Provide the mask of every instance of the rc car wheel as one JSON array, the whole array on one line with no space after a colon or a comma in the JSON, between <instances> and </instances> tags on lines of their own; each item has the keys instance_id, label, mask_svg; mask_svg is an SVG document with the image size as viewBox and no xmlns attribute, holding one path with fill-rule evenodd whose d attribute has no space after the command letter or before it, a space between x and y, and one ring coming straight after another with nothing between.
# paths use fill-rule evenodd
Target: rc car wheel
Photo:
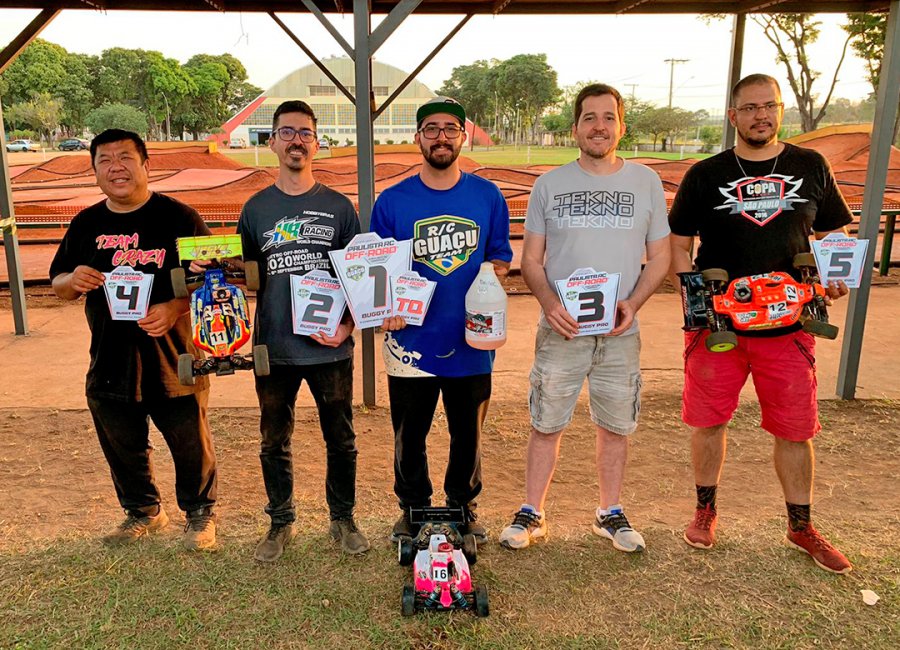
<instances>
[{"instance_id":1,"label":"rc car wheel","mask_svg":"<svg viewBox=\"0 0 900 650\"><path fill-rule=\"evenodd\" d=\"M702 279L705 283L713 281L727 283L729 282L729 275L724 269L718 268L710 268L701 272Z\"/></svg>"},{"instance_id":2,"label":"rc car wheel","mask_svg":"<svg viewBox=\"0 0 900 650\"><path fill-rule=\"evenodd\" d=\"M176 267L171 270L170 274L173 291L175 298L185 298L189 296L188 288L187 288L184 268L180 267Z\"/></svg>"},{"instance_id":3,"label":"rc car wheel","mask_svg":"<svg viewBox=\"0 0 900 650\"><path fill-rule=\"evenodd\" d=\"M707 338L705 343L708 350L712 352L726 352L734 349L737 345L737 337L733 332L727 331L722 331L718 332L712 332Z\"/></svg>"},{"instance_id":4,"label":"rc car wheel","mask_svg":"<svg viewBox=\"0 0 900 650\"><path fill-rule=\"evenodd\" d=\"M837 336L839 332L839 328L832 324L811 318L802 323L802 330L814 336L834 340Z\"/></svg>"},{"instance_id":5,"label":"rc car wheel","mask_svg":"<svg viewBox=\"0 0 900 650\"><path fill-rule=\"evenodd\" d=\"M263 344L259 345L253 346L253 354L254 372L256 376L268 376L270 373L270 368L268 350L266 345Z\"/></svg>"},{"instance_id":6,"label":"rc car wheel","mask_svg":"<svg viewBox=\"0 0 900 650\"><path fill-rule=\"evenodd\" d=\"M404 585L402 595L402 606L401 610L403 616L411 616L415 614L416 607L415 606L415 588L411 585Z\"/></svg>"},{"instance_id":7,"label":"rc car wheel","mask_svg":"<svg viewBox=\"0 0 900 650\"><path fill-rule=\"evenodd\" d=\"M195 377L193 371L193 365L194 357L190 353L180 354L178 360L178 374L179 380L182 385L195 385Z\"/></svg>"},{"instance_id":8,"label":"rc car wheel","mask_svg":"<svg viewBox=\"0 0 900 650\"><path fill-rule=\"evenodd\" d=\"M794 256L793 261L793 266L798 269L800 268L807 267L816 268L816 261L813 253L799 253Z\"/></svg>"},{"instance_id":9,"label":"rc car wheel","mask_svg":"<svg viewBox=\"0 0 900 650\"><path fill-rule=\"evenodd\" d=\"M244 268L246 284L247 289L253 291L258 291L260 287L260 283L259 266L257 261L244 261Z\"/></svg>"},{"instance_id":10,"label":"rc car wheel","mask_svg":"<svg viewBox=\"0 0 900 650\"><path fill-rule=\"evenodd\" d=\"M401 538L398 542L398 561L401 566L407 566L412 565L416 554L416 550L412 540L408 538Z\"/></svg>"},{"instance_id":11,"label":"rc car wheel","mask_svg":"<svg viewBox=\"0 0 900 650\"><path fill-rule=\"evenodd\" d=\"M462 539L462 551L467 560L470 565L474 565L477 561L477 540L473 534L465 534Z\"/></svg>"},{"instance_id":12,"label":"rc car wheel","mask_svg":"<svg viewBox=\"0 0 900 650\"><path fill-rule=\"evenodd\" d=\"M475 591L475 612L478 617L487 617L489 614L489 603L487 587L484 585L479 585Z\"/></svg>"}]
</instances>

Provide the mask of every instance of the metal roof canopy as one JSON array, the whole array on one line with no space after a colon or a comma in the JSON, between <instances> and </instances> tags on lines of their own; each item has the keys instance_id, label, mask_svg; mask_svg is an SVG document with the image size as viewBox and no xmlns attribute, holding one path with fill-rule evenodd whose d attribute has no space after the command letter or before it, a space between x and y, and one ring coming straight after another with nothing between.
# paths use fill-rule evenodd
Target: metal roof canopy
<instances>
[{"instance_id":1,"label":"metal roof canopy","mask_svg":"<svg viewBox=\"0 0 900 650\"><path fill-rule=\"evenodd\" d=\"M371 57L409 14L461 14L465 16L407 78L404 88L474 14L674 14L721 13L734 15L733 40L728 72L728 88L740 78L744 28L747 13L827 13L866 12L890 10L860 223L860 236L877 241L893 125L900 100L900 0L746 0L726 2L717 0L399 0L394 2L374 0L301 0L306 12L301 11L295 0L273 0L256 2L249 0L194 0L188 2L169 0L117 0L114 4L101 0L69 0L57 2L0 1L0 9L40 9L40 13L0 53L0 73L21 52L62 9L113 11L171 11L264 12L269 14L298 46L331 78L316 56L273 13L312 13L354 61L356 89L368 88L368 102L356 98L360 218L367 231L374 198L374 163L373 120L394 98L397 92L377 108L371 83ZM854 398L876 247L869 246L860 289L851 294L845 329L837 387L839 398ZM16 334L27 334L24 292L19 263L11 189L0 106L0 223L3 229L12 298ZM374 364L374 330L363 330L363 372L365 405L375 405ZM351 12L354 17L354 47L350 46L329 21L326 14ZM371 14L388 14L374 31L371 27ZM733 143L733 133L726 121L725 144Z\"/></svg>"}]
</instances>

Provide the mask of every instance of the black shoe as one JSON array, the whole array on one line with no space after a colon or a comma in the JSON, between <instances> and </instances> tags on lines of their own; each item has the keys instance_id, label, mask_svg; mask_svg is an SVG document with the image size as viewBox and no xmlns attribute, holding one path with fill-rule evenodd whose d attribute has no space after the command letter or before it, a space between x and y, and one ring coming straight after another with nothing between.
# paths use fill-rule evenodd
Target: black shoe
<instances>
[{"instance_id":1,"label":"black shoe","mask_svg":"<svg viewBox=\"0 0 900 650\"><path fill-rule=\"evenodd\" d=\"M448 507L462 507L466 510L468 521L459 527L459 532L463 535L468 534L472 534L475 538L478 544L482 545L488 542L488 537L486 529L483 524L478 523L477 507L477 503L471 502L464 506L457 504L448 502Z\"/></svg>"},{"instance_id":2,"label":"black shoe","mask_svg":"<svg viewBox=\"0 0 900 650\"><path fill-rule=\"evenodd\" d=\"M399 542L401 538L413 538L417 536L420 530L420 525L413 525L410 521L408 509L404 509L400 517L396 522L393 527L390 539L394 543Z\"/></svg>"}]
</instances>

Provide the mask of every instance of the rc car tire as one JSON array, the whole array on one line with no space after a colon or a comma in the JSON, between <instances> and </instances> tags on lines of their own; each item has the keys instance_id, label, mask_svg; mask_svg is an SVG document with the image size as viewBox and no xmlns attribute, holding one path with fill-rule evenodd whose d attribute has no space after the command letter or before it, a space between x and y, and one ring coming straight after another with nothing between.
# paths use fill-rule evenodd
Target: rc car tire
<instances>
[{"instance_id":1,"label":"rc car tire","mask_svg":"<svg viewBox=\"0 0 900 650\"><path fill-rule=\"evenodd\" d=\"M187 298L189 294L186 282L185 269L181 267L176 267L171 270L170 274L173 291L175 298Z\"/></svg>"},{"instance_id":2,"label":"rc car tire","mask_svg":"<svg viewBox=\"0 0 900 650\"><path fill-rule=\"evenodd\" d=\"M401 566L408 566L412 565L416 554L416 550L412 540L404 537L398 541L398 561Z\"/></svg>"},{"instance_id":3,"label":"rc car tire","mask_svg":"<svg viewBox=\"0 0 900 650\"><path fill-rule=\"evenodd\" d=\"M247 290L258 291L260 287L259 264L255 261L252 260L244 262L244 270Z\"/></svg>"},{"instance_id":4,"label":"rc car tire","mask_svg":"<svg viewBox=\"0 0 900 650\"><path fill-rule=\"evenodd\" d=\"M489 601L487 587L484 585L479 585L475 591L475 612L478 617L487 617L489 614Z\"/></svg>"},{"instance_id":5,"label":"rc car tire","mask_svg":"<svg viewBox=\"0 0 900 650\"><path fill-rule=\"evenodd\" d=\"M179 380L182 385L195 385L195 377L193 371L193 365L194 357L190 353L180 354L178 360L178 374Z\"/></svg>"},{"instance_id":6,"label":"rc car tire","mask_svg":"<svg viewBox=\"0 0 900 650\"><path fill-rule=\"evenodd\" d=\"M722 331L718 332L712 332L707 338L705 344L707 349L712 352L726 352L735 348L738 342L737 337L733 332L727 331Z\"/></svg>"},{"instance_id":7,"label":"rc car tire","mask_svg":"<svg viewBox=\"0 0 900 650\"><path fill-rule=\"evenodd\" d=\"M710 268L701 272L702 279L705 283L714 281L718 282L729 283L729 276L726 270L719 268Z\"/></svg>"},{"instance_id":8,"label":"rc car tire","mask_svg":"<svg viewBox=\"0 0 900 650\"><path fill-rule=\"evenodd\" d=\"M814 336L834 340L837 336L839 332L839 328L835 325L814 319L809 319L802 323L802 330Z\"/></svg>"},{"instance_id":9,"label":"rc car tire","mask_svg":"<svg viewBox=\"0 0 900 650\"><path fill-rule=\"evenodd\" d=\"M415 588L411 585L404 585L402 593L401 610L403 616L413 616L416 610L416 606L415 599L416 599Z\"/></svg>"},{"instance_id":10,"label":"rc car tire","mask_svg":"<svg viewBox=\"0 0 900 650\"><path fill-rule=\"evenodd\" d=\"M816 268L816 261L813 253L797 253L793 259L793 266L798 269L800 268L807 267Z\"/></svg>"},{"instance_id":11,"label":"rc car tire","mask_svg":"<svg viewBox=\"0 0 900 650\"><path fill-rule=\"evenodd\" d=\"M253 354L254 372L256 376L268 376L270 373L270 368L268 350L266 345L262 344L253 346Z\"/></svg>"},{"instance_id":12,"label":"rc car tire","mask_svg":"<svg viewBox=\"0 0 900 650\"><path fill-rule=\"evenodd\" d=\"M477 540L473 534L465 534L462 539L462 551L467 560L470 565L476 564L477 560Z\"/></svg>"}]
</instances>

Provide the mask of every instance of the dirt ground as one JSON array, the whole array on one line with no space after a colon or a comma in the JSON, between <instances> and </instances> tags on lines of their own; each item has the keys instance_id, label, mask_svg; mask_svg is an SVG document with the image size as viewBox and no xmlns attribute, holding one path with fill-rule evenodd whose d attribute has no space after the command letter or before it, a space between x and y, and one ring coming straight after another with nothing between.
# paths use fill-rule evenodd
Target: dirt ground
<instances>
[{"instance_id":1,"label":"dirt ground","mask_svg":"<svg viewBox=\"0 0 900 650\"><path fill-rule=\"evenodd\" d=\"M65 304L34 291L29 296L31 336L12 337L8 299L0 302L0 552L10 553L65 537L96 537L120 519L114 493L83 399L83 379L87 361L87 330L79 304ZM858 523L871 519L881 526L896 525L900 493L890 488L900 470L900 396L894 383L874 376L875 369L886 366L885 377L895 377L897 347L874 339L865 352L861 372L868 400L851 402L821 401L823 432L818 439L816 516L823 527L856 552L865 552L867 531ZM642 313L644 386L642 422L634 437L623 499L635 525L644 530L651 546L656 536L678 535L690 515L694 496L687 433L679 418L681 381L679 331L670 324L678 309L675 295L656 295ZM510 298L511 327L509 344L499 351L483 449L485 491L480 499L481 513L494 537L523 499L525 446L530 428L526 398L537 305L529 295ZM264 495L258 460L258 413L249 372L213 380L211 417L220 467L220 543L251 546L265 528ZM770 436L757 428L759 414L749 387L732 427L728 460L721 488L722 534L751 534L754 520L783 516L783 502L771 462ZM355 422L359 443L358 517L374 539L385 539L397 512L392 493L392 436L380 352L376 354L378 408L363 407L358 345ZM565 434L560 462L547 505L554 537L583 534L596 504L597 483L594 465L594 434L583 395L574 421ZM294 444L297 504L320 520L324 514L324 452L313 402L304 388L299 403ZM158 432L152 438L159 485L170 512L175 512L172 464ZM438 494L447 456L446 424L439 411L430 440L431 472ZM874 337L880 330L896 343L896 310L872 310L869 323ZM831 378L835 372L838 344L821 345L820 371ZM875 288L874 304L885 305L900 294L896 287Z\"/></svg>"}]
</instances>

